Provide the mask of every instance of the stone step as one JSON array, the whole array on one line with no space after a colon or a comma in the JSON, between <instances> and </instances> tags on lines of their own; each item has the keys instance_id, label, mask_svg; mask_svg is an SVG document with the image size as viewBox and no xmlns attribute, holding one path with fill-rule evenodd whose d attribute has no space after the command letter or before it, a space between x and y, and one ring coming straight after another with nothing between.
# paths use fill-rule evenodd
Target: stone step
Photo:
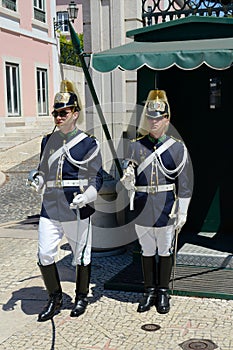
<instances>
[{"instance_id":1,"label":"stone step","mask_svg":"<svg viewBox=\"0 0 233 350\"><path fill-rule=\"evenodd\" d=\"M8 135L24 133L27 134L27 133L31 133L35 134L48 132L52 130L53 126L54 125L47 125L43 124L45 125L33 126L27 126L23 127L11 128L6 129L5 133L3 134L7 136Z\"/></svg>"},{"instance_id":2,"label":"stone step","mask_svg":"<svg viewBox=\"0 0 233 350\"><path fill-rule=\"evenodd\" d=\"M53 128L53 123L51 119L42 119L44 120L40 120L36 123L32 123L31 125L27 125L26 126L24 122L7 122L6 127L4 135L0 136L0 149L4 150L15 146L33 139L39 136L41 136L41 137L46 134L51 132Z\"/></svg>"},{"instance_id":3,"label":"stone step","mask_svg":"<svg viewBox=\"0 0 233 350\"><path fill-rule=\"evenodd\" d=\"M17 134L13 135L13 134L5 136L0 136L0 143L1 141L6 142L10 142L19 141L23 142L23 141L32 139L39 136L43 136L42 135L37 133L35 134L23 134L19 135Z\"/></svg>"},{"instance_id":4,"label":"stone step","mask_svg":"<svg viewBox=\"0 0 233 350\"><path fill-rule=\"evenodd\" d=\"M0 136L0 149L7 149L20 144L28 141L38 137L39 136L43 137L41 136L43 135L38 133L38 134L31 135L33 134L27 134L19 136L20 135L14 136Z\"/></svg>"},{"instance_id":5,"label":"stone step","mask_svg":"<svg viewBox=\"0 0 233 350\"><path fill-rule=\"evenodd\" d=\"M23 142L21 140L15 141L6 141L8 140L4 141L0 140L0 149L6 149L11 148Z\"/></svg>"},{"instance_id":6,"label":"stone step","mask_svg":"<svg viewBox=\"0 0 233 350\"><path fill-rule=\"evenodd\" d=\"M12 121L14 122L8 121L10 122L7 122L6 121L5 126L10 128L17 127L23 127L25 126L25 122L23 121Z\"/></svg>"},{"instance_id":7,"label":"stone step","mask_svg":"<svg viewBox=\"0 0 233 350\"><path fill-rule=\"evenodd\" d=\"M13 133L4 133L6 134L1 137L8 138L12 137L27 138L31 138L42 135L46 133L44 130L36 130L38 131L33 130L29 130L25 131L21 130Z\"/></svg>"}]
</instances>

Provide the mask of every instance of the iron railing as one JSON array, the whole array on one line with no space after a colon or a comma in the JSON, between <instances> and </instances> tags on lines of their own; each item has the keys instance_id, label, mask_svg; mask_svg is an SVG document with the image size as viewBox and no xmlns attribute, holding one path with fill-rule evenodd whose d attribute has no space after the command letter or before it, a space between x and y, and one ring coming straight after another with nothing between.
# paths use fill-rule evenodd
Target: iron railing
<instances>
[{"instance_id":1,"label":"iron railing","mask_svg":"<svg viewBox=\"0 0 233 350\"><path fill-rule=\"evenodd\" d=\"M15 11L16 11L16 0L2 0L2 6L10 10Z\"/></svg>"},{"instance_id":2,"label":"iron railing","mask_svg":"<svg viewBox=\"0 0 233 350\"><path fill-rule=\"evenodd\" d=\"M233 7L232 0L218 0L214 1L204 0L149 0L142 0L142 16L143 26L151 25L192 15L201 16L229 17L233 17Z\"/></svg>"},{"instance_id":3,"label":"iron railing","mask_svg":"<svg viewBox=\"0 0 233 350\"><path fill-rule=\"evenodd\" d=\"M39 21L44 23L46 22L46 18L45 11L41 10L37 8L34 8L34 18Z\"/></svg>"}]
</instances>

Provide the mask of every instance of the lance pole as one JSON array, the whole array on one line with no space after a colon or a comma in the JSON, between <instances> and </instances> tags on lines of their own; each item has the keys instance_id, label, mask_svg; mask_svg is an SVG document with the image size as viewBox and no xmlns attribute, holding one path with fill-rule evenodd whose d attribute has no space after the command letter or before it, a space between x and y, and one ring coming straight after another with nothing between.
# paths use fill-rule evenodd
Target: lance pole
<instances>
[{"instance_id":1,"label":"lance pole","mask_svg":"<svg viewBox=\"0 0 233 350\"><path fill-rule=\"evenodd\" d=\"M79 58L85 77L89 88L101 122L105 135L107 140L116 166L119 174L121 178L123 176L123 172L116 152L114 146L108 127L101 107L90 75L84 56L84 52L82 51L79 38L74 29L70 21L68 21L69 28L71 36L71 40L75 50Z\"/></svg>"}]
</instances>

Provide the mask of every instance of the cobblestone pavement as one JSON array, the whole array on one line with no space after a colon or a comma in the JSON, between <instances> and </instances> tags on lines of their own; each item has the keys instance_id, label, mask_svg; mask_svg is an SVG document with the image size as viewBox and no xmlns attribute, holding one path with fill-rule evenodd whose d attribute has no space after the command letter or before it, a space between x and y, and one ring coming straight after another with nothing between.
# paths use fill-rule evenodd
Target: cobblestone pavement
<instances>
[{"instance_id":1,"label":"cobblestone pavement","mask_svg":"<svg viewBox=\"0 0 233 350\"><path fill-rule=\"evenodd\" d=\"M30 158L12 166L6 170L7 180L0 188L0 202L1 206L0 219L0 241L1 247L0 264L1 268L0 297L0 350L73 350L95 349L108 350L171 350L206 349L233 350L233 300L172 296L171 303L171 311L166 315L159 315L153 307L149 312L140 314L136 312L138 299L142 296L138 293L104 290L104 283L132 261L132 255L133 245L128 245L121 254L108 256L93 254L91 284L88 307L86 313L78 318L70 318L69 314L73 304L75 271L71 264L71 253L64 238L59 248L57 263L64 295L64 304L60 313L55 316L53 320L43 323L37 323L37 316L46 301L47 297L36 262L37 240L37 224L26 224L22 221L28 217L38 214L40 205L38 199L38 195L29 191L25 186L26 173L37 164L38 157L36 154ZM159 326L157 331L145 331L141 327L146 324L154 324Z\"/></svg>"},{"instance_id":2,"label":"cobblestone pavement","mask_svg":"<svg viewBox=\"0 0 233 350\"><path fill-rule=\"evenodd\" d=\"M13 167L5 172L6 177L6 181L4 185L0 189L1 196L0 197L0 204L1 208L0 217L0 223L5 223L11 221L25 220L28 216L32 216L38 214L40 209L40 196L26 187L26 182L27 176L30 170L37 167L38 163L39 156L37 155L28 160L21 163Z\"/></svg>"}]
</instances>

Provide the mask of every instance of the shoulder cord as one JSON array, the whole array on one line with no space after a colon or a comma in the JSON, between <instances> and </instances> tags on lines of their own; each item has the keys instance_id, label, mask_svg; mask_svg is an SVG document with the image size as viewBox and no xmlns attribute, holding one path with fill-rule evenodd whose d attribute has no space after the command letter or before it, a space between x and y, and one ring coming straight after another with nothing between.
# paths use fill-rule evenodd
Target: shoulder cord
<instances>
[{"instance_id":1,"label":"shoulder cord","mask_svg":"<svg viewBox=\"0 0 233 350\"><path fill-rule=\"evenodd\" d=\"M83 170L87 170L87 168L80 166L87 163L97 156L98 153L100 149L99 141L95 140L97 146L95 150L90 156L90 157L82 161L78 161L73 158L70 153L69 149L66 145L66 143L63 147L64 150L69 161L74 165Z\"/></svg>"},{"instance_id":2,"label":"shoulder cord","mask_svg":"<svg viewBox=\"0 0 233 350\"><path fill-rule=\"evenodd\" d=\"M162 161L161 156L160 154L156 154L156 151L155 154L155 161L158 167L164 176L168 177L169 179L173 180L180 175L180 174L183 170L187 159L187 149L184 144L184 151L183 158L180 164L175 169L171 170L167 169L164 165ZM173 177L168 175L172 175L177 172L177 175Z\"/></svg>"}]
</instances>

